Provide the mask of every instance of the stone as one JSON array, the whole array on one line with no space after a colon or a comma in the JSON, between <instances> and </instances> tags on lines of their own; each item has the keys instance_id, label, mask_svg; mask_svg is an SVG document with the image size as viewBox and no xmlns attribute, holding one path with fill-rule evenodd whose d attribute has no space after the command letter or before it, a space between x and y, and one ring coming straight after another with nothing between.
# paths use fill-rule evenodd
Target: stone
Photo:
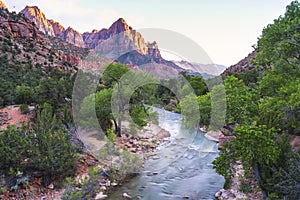
<instances>
[{"instance_id":1,"label":"stone","mask_svg":"<svg viewBox=\"0 0 300 200\"><path fill-rule=\"evenodd\" d=\"M111 184L110 180L107 180L105 185L108 187L112 186L111 185Z\"/></svg>"},{"instance_id":2,"label":"stone","mask_svg":"<svg viewBox=\"0 0 300 200\"><path fill-rule=\"evenodd\" d=\"M161 130L157 135L156 137L159 139L163 139L171 136L169 132L167 130L163 129L161 129Z\"/></svg>"},{"instance_id":3,"label":"stone","mask_svg":"<svg viewBox=\"0 0 300 200\"><path fill-rule=\"evenodd\" d=\"M126 193L123 193L122 195L123 197L128 199L132 199L132 197Z\"/></svg>"},{"instance_id":4,"label":"stone","mask_svg":"<svg viewBox=\"0 0 300 200\"><path fill-rule=\"evenodd\" d=\"M111 185L112 186L114 187L118 185L116 182L112 182Z\"/></svg>"},{"instance_id":5,"label":"stone","mask_svg":"<svg viewBox=\"0 0 300 200\"><path fill-rule=\"evenodd\" d=\"M48 187L48 189L49 189L53 190L54 188L54 186L52 182Z\"/></svg>"},{"instance_id":6,"label":"stone","mask_svg":"<svg viewBox=\"0 0 300 200\"><path fill-rule=\"evenodd\" d=\"M101 185L100 190L104 191L108 189L104 186L102 186Z\"/></svg>"},{"instance_id":7,"label":"stone","mask_svg":"<svg viewBox=\"0 0 300 200\"><path fill-rule=\"evenodd\" d=\"M103 192L101 192L96 195L95 200L99 200L107 198L107 195L103 194Z\"/></svg>"}]
</instances>

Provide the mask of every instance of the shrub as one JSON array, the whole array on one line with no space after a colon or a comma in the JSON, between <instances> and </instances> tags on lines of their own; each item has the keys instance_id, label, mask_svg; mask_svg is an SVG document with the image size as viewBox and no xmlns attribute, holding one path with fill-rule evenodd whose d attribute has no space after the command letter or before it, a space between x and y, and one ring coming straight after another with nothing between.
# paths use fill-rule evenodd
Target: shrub
<instances>
[{"instance_id":1,"label":"shrub","mask_svg":"<svg viewBox=\"0 0 300 200\"><path fill-rule=\"evenodd\" d=\"M38 171L42 174L44 186L47 186L55 178L63 178L72 175L76 168L76 154L73 150L73 146L71 143L69 133L61 124L52 113L52 109L50 105L45 104L38 113L37 118L37 123L24 126L18 129L14 126L8 127L8 129L0 133L0 169L4 174L8 174L9 171L20 171L29 174L33 171Z\"/></svg>"},{"instance_id":2,"label":"shrub","mask_svg":"<svg viewBox=\"0 0 300 200\"><path fill-rule=\"evenodd\" d=\"M27 104L21 104L20 109L22 114L26 114L29 113L29 108Z\"/></svg>"}]
</instances>

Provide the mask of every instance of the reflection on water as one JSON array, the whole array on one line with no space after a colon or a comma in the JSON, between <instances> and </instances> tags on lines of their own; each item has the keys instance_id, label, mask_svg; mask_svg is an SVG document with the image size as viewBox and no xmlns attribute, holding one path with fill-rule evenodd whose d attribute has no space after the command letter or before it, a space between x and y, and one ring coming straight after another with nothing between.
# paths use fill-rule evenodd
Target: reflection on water
<instances>
[{"instance_id":1,"label":"reflection on water","mask_svg":"<svg viewBox=\"0 0 300 200\"><path fill-rule=\"evenodd\" d=\"M170 142L161 146L155 153L155 157L150 157L146 162L139 175L125 183L110 195L109 199L113 200L122 199L122 194L125 192L133 197L133 199L154 200L162 200L181 199L185 198L199 200L210 199L214 199L214 194L223 186L224 182L223 177L218 175L212 168L211 163L218 154L216 143L206 139L201 132L189 131L183 128L180 114L173 113L155 108L159 115L159 125L171 133Z\"/></svg>"}]
</instances>

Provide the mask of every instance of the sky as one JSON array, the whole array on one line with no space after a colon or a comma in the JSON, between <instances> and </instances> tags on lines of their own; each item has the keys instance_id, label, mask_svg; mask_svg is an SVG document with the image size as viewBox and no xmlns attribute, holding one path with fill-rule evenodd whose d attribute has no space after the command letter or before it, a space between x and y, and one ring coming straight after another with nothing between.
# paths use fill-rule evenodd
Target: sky
<instances>
[{"instance_id":1,"label":"sky","mask_svg":"<svg viewBox=\"0 0 300 200\"><path fill-rule=\"evenodd\" d=\"M214 63L229 66L235 64L253 51L253 47L256 43L258 38L261 34L264 27L271 23L281 15L284 15L285 8L292 0L209 0L122 0L37 0L2 0L10 10L20 12L26 5L37 6L43 11L48 19L53 19L59 22L66 27L70 26L82 33L88 31L95 29L99 30L103 28L107 28L120 17L124 18L129 25L134 29L151 28L165 29L177 32L189 38L202 47ZM166 59L175 59L173 56L163 51L162 54Z\"/></svg>"}]
</instances>

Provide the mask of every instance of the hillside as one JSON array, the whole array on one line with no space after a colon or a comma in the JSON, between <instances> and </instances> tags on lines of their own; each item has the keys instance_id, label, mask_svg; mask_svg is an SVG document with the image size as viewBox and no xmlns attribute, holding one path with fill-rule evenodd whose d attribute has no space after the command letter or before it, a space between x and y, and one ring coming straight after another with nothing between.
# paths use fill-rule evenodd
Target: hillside
<instances>
[{"instance_id":1,"label":"hillside","mask_svg":"<svg viewBox=\"0 0 300 200\"><path fill-rule=\"evenodd\" d=\"M56 68L63 71L76 69L74 67L78 65L81 59L82 59L89 53L88 49L79 48L69 43L63 41L57 38L46 35L39 31L38 27L20 13L19 14L11 13L6 9L2 8L0 10L0 20L1 26L0 33L1 57L7 59L10 64L16 64L25 67L26 64L35 67L50 68Z\"/></svg>"},{"instance_id":2,"label":"hillside","mask_svg":"<svg viewBox=\"0 0 300 200\"><path fill-rule=\"evenodd\" d=\"M251 62L254 57L255 57L256 53L256 51L252 51L254 52L249 53L246 57L237 63L233 65L232 65L226 69L225 70L222 74L222 75L229 76L227 75L232 75L237 73L241 73L247 71L255 69L255 65L252 63Z\"/></svg>"}]
</instances>

